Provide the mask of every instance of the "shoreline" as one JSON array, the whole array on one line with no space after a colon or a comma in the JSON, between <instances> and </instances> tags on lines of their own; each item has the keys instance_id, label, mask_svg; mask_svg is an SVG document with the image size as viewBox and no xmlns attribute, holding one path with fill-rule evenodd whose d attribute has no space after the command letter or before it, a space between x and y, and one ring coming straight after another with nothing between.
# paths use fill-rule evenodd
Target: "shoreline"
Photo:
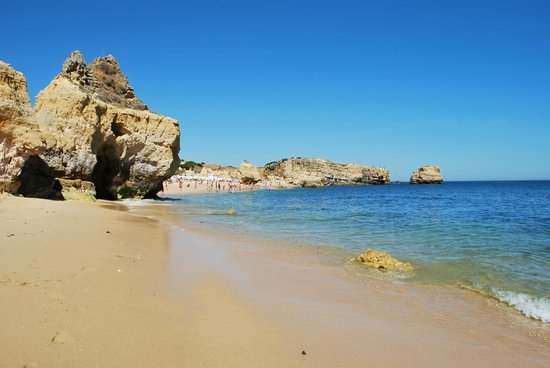
<instances>
[{"instance_id":1,"label":"shoreline","mask_svg":"<svg viewBox=\"0 0 550 368\"><path fill-rule=\"evenodd\" d=\"M118 366L236 366L358 366L387 364L410 367L516 365L543 366L549 357L549 329L526 326L507 311L480 298L461 298L468 293L454 291L450 293L373 280L358 280L349 273L300 254L278 254L278 249L265 249L237 240L221 240L169 222L175 218L167 205L159 214L147 214L147 205L139 215L121 210L126 206L114 203L55 202L2 196L0 200L1 236L13 244L3 241L1 247L0 319L5 331L0 340L10 354L0 353L0 365L5 366Z\"/></svg>"},{"instance_id":2,"label":"shoreline","mask_svg":"<svg viewBox=\"0 0 550 368\"><path fill-rule=\"evenodd\" d=\"M526 315L523 310L518 309L513 305L500 299L496 296L467 284L423 283L401 279L402 275L382 272L371 268L352 264L348 261L358 254L342 248L315 245L310 243L285 243L272 239L263 239L257 235L252 236L247 234L235 232L227 228L222 228L216 224L207 226L183 220L182 216L166 217L166 206L155 206L153 201L144 206L134 207L132 203L127 203L129 212L167 222L172 226L180 227L198 236L209 238L216 241L245 244L249 247L267 247L271 249L270 257L277 257L286 262L293 262L292 257L308 258L313 255L316 263L345 270L356 278L365 278L371 281L387 283L398 283L405 287L424 289L454 290L463 294L469 294L469 298L479 298L488 303L495 302L494 308L509 314L509 318L516 319L520 323L535 329L541 328L546 329L550 336L550 323L543 321L539 318ZM177 201L177 197L166 197L162 199L173 199ZM222 210L219 215L226 215ZM210 192L197 194L213 194ZM187 193L191 195L196 193Z\"/></svg>"},{"instance_id":3,"label":"shoreline","mask_svg":"<svg viewBox=\"0 0 550 368\"><path fill-rule=\"evenodd\" d=\"M464 285L458 285L402 283L398 279L385 277L373 277L372 273L380 272L341 262L342 255L348 252L335 249L330 250L303 244L297 245L277 244L272 241L268 242L269 249L265 249L264 244L259 245L259 239L225 231L213 227L208 231L204 228L193 226L189 221L184 221L178 216L171 218L178 223L171 222L170 219L165 218L169 225L181 228L195 236L208 239L212 242L224 244L232 249L242 247L247 251L261 253L263 258L274 259L287 264L297 264L303 266L302 260L307 259L316 266L320 266L325 269L336 269L341 279L354 282L356 286L364 287L369 283L378 283L380 288L388 287L402 290L407 289L418 292L428 298L424 302L439 301L449 298L459 303L473 303L482 309L489 320L499 320L502 326L521 330L525 336L535 335L541 337L546 344L550 339L550 325L537 319L526 316L509 304L505 303L491 295ZM160 221L163 217L158 212L150 213L150 206L136 208L138 214L143 211ZM480 323L480 318L474 314L468 317L471 323L476 324ZM167 208L163 206L157 209L163 213ZM446 308L455 308L450 303ZM335 258L340 259L337 263L333 262ZM301 260L296 263L296 259Z\"/></svg>"},{"instance_id":4,"label":"shoreline","mask_svg":"<svg viewBox=\"0 0 550 368\"><path fill-rule=\"evenodd\" d=\"M348 260L356 256L361 250L355 252L332 245L325 245L321 246L310 242L299 242L284 240L285 247L278 247L281 239L266 238L259 233L250 234L237 230L228 224L216 224L206 222L202 225L192 220L182 220L185 216L181 215L181 225L192 232L206 236L213 236L219 239L230 239L236 241L259 244L269 247L277 247L282 252L288 251L289 247L305 248L317 254L323 254L331 259L333 266L347 267ZM539 311L539 305L544 305L548 299L543 296L528 294L523 291L509 291L497 288L482 288L474 283L468 283L468 280L456 280L452 283L435 279L428 281L421 277L422 281L414 280L417 275L405 275L403 280L407 285L418 286L425 286L448 287L468 290L476 295L496 301L527 319L550 325L547 319L547 315L542 313L533 313ZM376 275L378 272L362 267L356 267L352 272L360 274L368 274L375 278L388 279L384 274ZM416 263L420 266L417 271L421 272L422 268L434 266L428 263ZM209 214L220 215L226 215L225 210L220 210ZM165 195L164 200L174 199L178 200L177 193L176 196ZM154 209L154 203L150 201L148 210ZM195 194L212 194L211 192ZM232 207L228 205L227 210ZM161 206L160 211L164 210Z\"/></svg>"}]
</instances>

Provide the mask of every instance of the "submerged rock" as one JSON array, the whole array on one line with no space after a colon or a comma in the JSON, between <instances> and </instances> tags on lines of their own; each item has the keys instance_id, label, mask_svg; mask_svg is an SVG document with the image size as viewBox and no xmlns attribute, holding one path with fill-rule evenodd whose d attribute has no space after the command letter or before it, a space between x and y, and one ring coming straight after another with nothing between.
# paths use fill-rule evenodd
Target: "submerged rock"
<instances>
[{"instance_id":1,"label":"submerged rock","mask_svg":"<svg viewBox=\"0 0 550 368\"><path fill-rule=\"evenodd\" d=\"M32 156L41 153L45 148L29 99L26 80L22 73L18 72L9 64L0 61L0 192L16 193L19 189L21 184L19 176L27 160ZM54 184L52 179L48 185Z\"/></svg>"},{"instance_id":2,"label":"submerged rock","mask_svg":"<svg viewBox=\"0 0 550 368\"><path fill-rule=\"evenodd\" d=\"M355 263L361 264L366 266L373 267L379 269L385 269L395 271L409 271L413 269L412 265L409 263L402 262L398 260L386 253L382 251L368 249L365 253L351 259L350 262Z\"/></svg>"},{"instance_id":3,"label":"submerged rock","mask_svg":"<svg viewBox=\"0 0 550 368\"><path fill-rule=\"evenodd\" d=\"M410 179L410 184L441 184L443 181L443 177L442 177L440 168L437 166L420 166L418 170L413 173Z\"/></svg>"},{"instance_id":4,"label":"submerged rock","mask_svg":"<svg viewBox=\"0 0 550 368\"><path fill-rule=\"evenodd\" d=\"M94 183L97 198L112 199L123 197L151 197L162 189L162 182L174 174L179 164L179 126L176 120L151 112L135 95L117 61L111 56L100 58L87 65L79 51L74 51L64 63L61 72L36 98L35 114L43 135L47 137L45 150L38 156L48 169L47 175L52 177Z\"/></svg>"}]
</instances>

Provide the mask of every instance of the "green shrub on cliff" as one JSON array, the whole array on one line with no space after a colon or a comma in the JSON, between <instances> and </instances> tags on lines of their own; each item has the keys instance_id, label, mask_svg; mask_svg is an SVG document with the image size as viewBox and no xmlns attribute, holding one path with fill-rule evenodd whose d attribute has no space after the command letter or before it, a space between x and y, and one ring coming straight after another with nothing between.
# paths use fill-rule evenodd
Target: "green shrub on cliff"
<instances>
[{"instance_id":1,"label":"green shrub on cliff","mask_svg":"<svg viewBox=\"0 0 550 368\"><path fill-rule=\"evenodd\" d=\"M192 161L184 161L180 164L180 168L184 170L190 170L198 166L201 167L202 167L204 163L199 163Z\"/></svg>"}]
</instances>

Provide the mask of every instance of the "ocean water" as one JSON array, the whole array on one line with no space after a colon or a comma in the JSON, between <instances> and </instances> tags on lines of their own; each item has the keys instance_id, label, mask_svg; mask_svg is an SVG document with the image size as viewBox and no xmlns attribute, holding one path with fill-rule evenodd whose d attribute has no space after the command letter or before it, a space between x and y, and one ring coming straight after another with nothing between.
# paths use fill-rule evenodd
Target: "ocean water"
<instances>
[{"instance_id":1,"label":"ocean water","mask_svg":"<svg viewBox=\"0 0 550 368\"><path fill-rule=\"evenodd\" d=\"M448 182L441 185L416 185L402 184L379 186L328 187L315 189L265 190L232 194L206 194L180 197L171 203L184 218L199 227L212 228L279 243L302 244L343 250L345 254L356 255L369 248L379 249L387 252L401 260L413 263L416 271L401 278L407 282L464 286L475 289L511 305L529 317L550 323L550 181ZM230 216L225 214L228 209L235 209L238 215ZM259 243L269 247L269 242Z\"/></svg>"}]
</instances>

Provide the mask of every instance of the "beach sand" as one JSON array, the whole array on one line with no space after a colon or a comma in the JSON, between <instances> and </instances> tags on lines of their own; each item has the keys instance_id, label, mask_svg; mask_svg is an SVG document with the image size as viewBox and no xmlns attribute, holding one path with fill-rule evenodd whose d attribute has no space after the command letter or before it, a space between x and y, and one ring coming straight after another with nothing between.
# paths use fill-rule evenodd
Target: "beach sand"
<instances>
[{"instance_id":1,"label":"beach sand","mask_svg":"<svg viewBox=\"0 0 550 368\"><path fill-rule=\"evenodd\" d=\"M219 191L209 189L206 183L197 182L195 186L195 181L183 181L181 189L178 183L176 182L167 183L163 191L157 194L161 197L166 197L172 195L180 195L197 194L212 193L229 192L228 183L222 183L222 189ZM238 184L238 191L246 191L255 190L259 188L250 185Z\"/></svg>"},{"instance_id":2,"label":"beach sand","mask_svg":"<svg viewBox=\"0 0 550 368\"><path fill-rule=\"evenodd\" d=\"M145 208L128 214L122 204L108 202L58 202L1 195L0 204L0 367L383 367L545 367L550 358L548 325L524 318L510 308L464 290L416 287L357 277L347 268L328 265L306 251L259 247L251 243L192 232L182 227L167 205L155 212Z\"/></svg>"}]
</instances>

